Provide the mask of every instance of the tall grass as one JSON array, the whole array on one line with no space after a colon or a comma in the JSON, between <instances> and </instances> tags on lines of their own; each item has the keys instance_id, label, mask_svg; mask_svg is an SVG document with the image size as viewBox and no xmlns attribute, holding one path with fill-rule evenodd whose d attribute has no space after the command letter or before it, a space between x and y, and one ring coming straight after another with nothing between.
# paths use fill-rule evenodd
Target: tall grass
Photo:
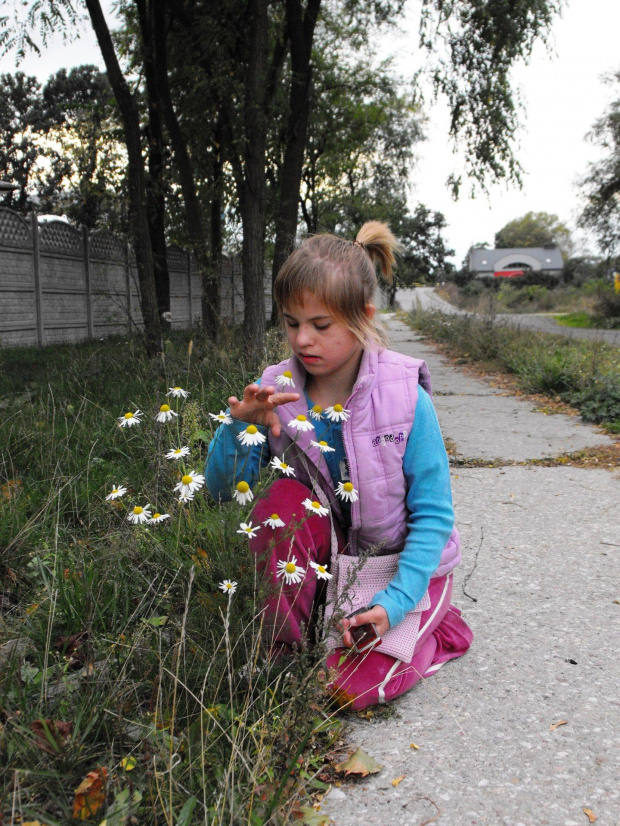
<instances>
[{"instance_id":1,"label":"tall grass","mask_svg":"<svg viewBox=\"0 0 620 826\"><path fill-rule=\"evenodd\" d=\"M516 375L520 386L527 392L549 394L577 407L586 421L604 425L611 432L620 434L620 349L598 342L578 340L527 331L522 331L494 324L492 317L456 316L415 311L407 317L411 325L434 340L446 345L451 353L475 361L482 362Z\"/></svg>"},{"instance_id":2,"label":"tall grass","mask_svg":"<svg viewBox=\"0 0 620 826\"><path fill-rule=\"evenodd\" d=\"M0 822L11 823L37 819L50 826L72 821L74 791L90 772L107 769L101 804L81 812L87 822L114 824L255 824L287 822L295 802L310 788L321 788L322 753L338 727L324 707L317 654L304 650L286 666L264 658L260 589L246 539L235 532L248 511L235 503L216 505L201 494L184 506L172 491L181 467L163 456L170 447L191 446L184 467L202 472L208 441L214 431L207 411L217 412L257 374L248 371L234 338L220 347L177 333L169 335L163 359L146 361L139 340L122 339L68 346L0 351L0 806ZM165 425L153 421L169 387L177 385L190 390L189 400L179 404L179 417ZM125 519L129 508L147 503L172 518L157 526L132 525ZM145 413L142 426L119 429L116 417L137 408ZM123 499L104 500L114 484L129 487ZM226 596L217 586L224 578L238 582L237 592Z\"/></svg>"}]
</instances>

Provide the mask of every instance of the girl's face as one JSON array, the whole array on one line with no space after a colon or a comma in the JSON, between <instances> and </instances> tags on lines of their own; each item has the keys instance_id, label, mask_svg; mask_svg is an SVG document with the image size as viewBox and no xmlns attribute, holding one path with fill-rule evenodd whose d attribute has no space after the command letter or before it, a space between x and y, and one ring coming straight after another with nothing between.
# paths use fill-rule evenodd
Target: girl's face
<instances>
[{"instance_id":1,"label":"girl's face","mask_svg":"<svg viewBox=\"0 0 620 826\"><path fill-rule=\"evenodd\" d=\"M342 322L335 319L325 304L306 290L303 297L303 303L292 305L284 309L283 314L288 341L293 352L304 365L308 373L319 379L323 377L342 378L344 383L353 383L358 372L362 351L362 346L358 339ZM374 315L374 307L368 305L368 315Z\"/></svg>"}]
</instances>

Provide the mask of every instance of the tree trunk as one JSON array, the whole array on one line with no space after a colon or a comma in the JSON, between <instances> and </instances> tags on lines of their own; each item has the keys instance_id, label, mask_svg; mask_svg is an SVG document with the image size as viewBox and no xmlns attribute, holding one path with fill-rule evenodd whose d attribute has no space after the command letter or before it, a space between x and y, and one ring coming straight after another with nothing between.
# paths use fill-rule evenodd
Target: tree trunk
<instances>
[{"instance_id":1,"label":"tree trunk","mask_svg":"<svg viewBox=\"0 0 620 826\"><path fill-rule=\"evenodd\" d=\"M147 353L152 357L163 351L163 345L157 303L151 242L145 203L145 186L138 109L135 100L121 71L107 24L99 0L85 0L86 4L105 64L107 72L122 118L128 157L128 185L131 223L139 278L141 310L143 318Z\"/></svg>"},{"instance_id":2,"label":"tree trunk","mask_svg":"<svg viewBox=\"0 0 620 826\"><path fill-rule=\"evenodd\" d=\"M284 159L281 175L279 204L275 222L276 236L272 272L272 284L294 245L298 220L299 198L312 94L312 78L311 57L314 32L321 0L310 0L304 13L300 0L286 0L287 21L291 47L292 75L289 97L289 112ZM277 308L274 300L272 304L271 321L275 323L277 316Z\"/></svg>"},{"instance_id":3,"label":"tree trunk","mask_svg":"<svg viewBox=\"0 0 620 826\"><path fill-rule=\"evenodd\" d=\"M146 84L148 107L148 164L149 174L146 191L147 197L147 211L153 256L154 274L160 323L164 330L170 329L170 281L167 260L165 232L164 161L164 143L161 114L155 79L154 56L154 46L151 34L152 28L151 11L147 6L146 0L137 0L136 4L141 35L143 60Z\"/></svg>"},{"instance_id":4,"label":"tree trunk","mask_svg":"<svg viewBox=\"0 0 620 826\"><path fill-rule=\"evenodd\" d=\"M201 278L203 327L208 337L215 341L217 336L220 320L220 271L214 265L208 250L200 203L197 193L193 167L186 140L183 134L172 102L167 69L167 33L165 13L165 0L149 0L152 11L152 34L154 46L154 61L156 85L162 112L171 143L184 203L187 228Z\"/></svg>"},{"instance_id":5,"label":"tree trunk","mask_svg":"<svg viewBox=\"0 0 620 826\"><path fill-rule=\"evenodd\" d=\"M249 0L249 21L251 40L246 81L244 122L245 126L244 177L240 195L243 230L242 271L245 310L244 319L244 339L246 354L253 360L259 360L264 348L265 328L264 281L265 168L267 119L266 114L267 69L268 55L268 0Z\"/></svg>"}]
</instances>

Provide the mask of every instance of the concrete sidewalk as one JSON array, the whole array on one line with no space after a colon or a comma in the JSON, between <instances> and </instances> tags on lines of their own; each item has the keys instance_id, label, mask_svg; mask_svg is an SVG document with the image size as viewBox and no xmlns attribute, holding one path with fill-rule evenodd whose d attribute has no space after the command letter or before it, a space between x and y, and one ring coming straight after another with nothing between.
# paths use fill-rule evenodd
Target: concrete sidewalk
<instances>
[{"instance_id":1,"label":"concrete sidewalk","mask_svg":"<svg viewBox=\"0 0 620 826\"><path fill-rule=\"evenodd\" d=\"M595 813L598 826L617 826L620 822L620 670L617 651L620 627L620 480L608 471L565 467L509 466L458 470L452 474L457 523L462 535L463 562L456 571L454 599L476 635L470 652L421 683L393 705L397 716L372 722L351 717L350 745L360 745L386 767L379 775L332 790L322 806L338 826L358 824L419 824L432 821L445 826L468 824L578 826L589 823L584 807ZM544 415L533 411L529 402L502 394L483 382L463 376L401 324L391 320L394 349L426 359L431 370L437 410L445 437L453 439L459 453L470 458L526 460L610 442L604 434L572 417ZM391 782L404 775L396 787Z\"/></svg>"}]
</instances>

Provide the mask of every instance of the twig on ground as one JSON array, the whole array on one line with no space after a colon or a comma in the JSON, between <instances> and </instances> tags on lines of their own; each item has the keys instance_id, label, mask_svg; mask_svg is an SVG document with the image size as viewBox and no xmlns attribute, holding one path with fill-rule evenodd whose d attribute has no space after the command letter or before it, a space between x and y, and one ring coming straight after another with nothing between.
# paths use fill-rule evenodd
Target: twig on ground
<instances>
[{"instance_id":1,"label":"twig on ground","mask_svg":"<svg viewBox=\"0 0 620 826\"><path fill-rule=\"evenodd\" d=\"M481 537L480 544L476 553L473 567L463 580L462 589L463 594L473 601L473 602L477 602L477 598L472 596L465 591L465 587L467 583L473 574L476 569L478 562L478 558L484 539L483 527L481 527Z\"/></svg>"}]
</instances>

